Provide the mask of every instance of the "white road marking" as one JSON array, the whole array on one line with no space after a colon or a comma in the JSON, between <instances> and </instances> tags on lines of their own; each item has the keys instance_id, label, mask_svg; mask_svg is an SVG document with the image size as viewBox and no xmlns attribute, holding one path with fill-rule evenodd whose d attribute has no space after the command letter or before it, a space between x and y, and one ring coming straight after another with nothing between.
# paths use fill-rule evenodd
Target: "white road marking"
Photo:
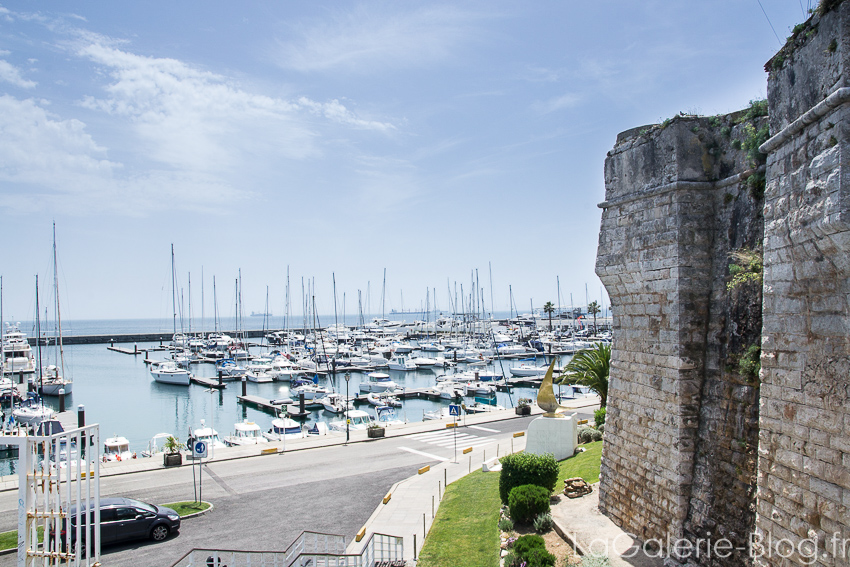
<instances>
[{"instance_id":1,"label":"white road marking","mask_svg":"<svg viewBox=\"0 0 850 567\"><path fill-rule=\"evenodd\" d=\"M442 457L436 455L420 451L411 448L405 447L399 447L399 449L415 454L426 457L436 460L444 462L450 459Z\"/></svg>"},{"instance_id":2,"label":"white road marking","mask_svg":"<svg viewBox=\"0 0 850 567\"><path fill-rule=\"evenodd\" d=\"M501 431L489 428L488 428L481 426L477 426L473 425L471 426L467 426L470 428L488 432L499 433Z\"/></svg>"}]
</instances>

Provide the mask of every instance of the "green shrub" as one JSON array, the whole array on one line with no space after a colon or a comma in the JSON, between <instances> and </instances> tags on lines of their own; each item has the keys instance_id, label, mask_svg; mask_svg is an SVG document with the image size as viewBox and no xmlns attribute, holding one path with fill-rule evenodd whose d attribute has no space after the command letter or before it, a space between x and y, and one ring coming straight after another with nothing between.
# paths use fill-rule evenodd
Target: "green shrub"
<instances>
[{"instance_id":1,"label":"green shrub","mask_svg":"<svg viewBox=\"0 0 850 567\"><path fill-rule=\"evenodd\" d=\"M535 548L528 553L525 558L526 563L526 567L554 567L556 559L554 555L549 552L544 548Z\"/></svg>"},{"instance_id":2,"label":"green shrub","mask_svg":"<svg viewBox=\"0 0 850 567\"><path fill-rule=\"evenodd\" d=\"M520 567L523 560L519 556L514 550L510 550L504 558L504 567Z\"/></svg>"},{"instance_id":3,"label":"green shrub","mask_svg":"<svg viewBox=\"0 0 850 567\"><path fill-rule=\"evenodd\" d=\"M551 454L539 455L523 452L508 455L500 459L502 466L499 479L499 492L502 503L507 504L510 491L517 486L532 484L544 487L551 493L554 489L558 478L559 467L557 462Z\"/></svg>"},{"instance_id":4,"label":"green shrub","mask_svg":"<svg viewBox=\"0 0 850 567\"><path fill-rule=\"evenodd\" d=\"M514 522L526 524L531 522L535 517L550 510L550 497L551 491L543 487L535 485L522 485L512 489L509 496L509 505L511 518Z\"/></svg>"},{"instance_id":5,"label":"green shrub","mask_svg":"<svg viewBox=\"0 0 850 567\"><path fill-rule=\"evenodd\" d=\"M534 519L533 524L535 531L539 533L545 533L549 531L553 528L554 523L552 518L551 513L544 513L540 514Z\"/></svg>"},{"instance_id":6,"label":"green shrub","mask_svg":"<svg viewBox=\"0 0 850 567\"><path fill-rule=\"evenodd\" d=\"M603 423L598 426L597 429L600 433L604 433L605 424Z\"/></svg>"},{"instance_id":7,"label":"green shrub","mask_svg":"<svg viewBox=\"0 0 850 567\"><path fill-rule=\"evenodd\" d=\"M586 426L578 427L577 435L579 444L583 444L602 440L602 432L601 430Z\"/></svg>"},{"instance_id":8,"label":"green shrub","mask_svg":"<svg viewBox=\"0 0 850 567\"><path fill-rule=\"evenodd\" d=\"M597 428L605 423L606 413L606 407L602 407L594 411L594 417Z\"/></svg>"},{"instance_id":9,"label":"green shrub","mask_svg":"<svg viewBox=\"0 0 850 567\"><path fill-rule=\"evenodd\" d=\"M513 521L509 518L501 518L498 523L498 527L500 531L507 532L512 531L514 526Z\"/></svg>"},{"instance_id":10,"label":"green shrub","mask_svg":"<svg viewBox=\"0 0 850 567\"><path fill-rule=\"evenodd\" d=\"M514 544L513 550L521 557L525 557L532 549L545 549L545 541L541 536L533 534L525 535L519 537Z\"/></svg>"}]
</instances>

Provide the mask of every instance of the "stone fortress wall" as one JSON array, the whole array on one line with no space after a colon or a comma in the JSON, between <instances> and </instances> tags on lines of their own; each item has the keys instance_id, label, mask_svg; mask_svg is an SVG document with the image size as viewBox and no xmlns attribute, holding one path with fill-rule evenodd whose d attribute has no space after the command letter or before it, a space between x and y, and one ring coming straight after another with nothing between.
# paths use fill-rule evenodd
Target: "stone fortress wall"
<instances>
[{"instance_id":1,"label":"stone fortress wall","mask_svg":"<svg viewBox=\"0 0 850 567\"><path fill-rule=\"evenodd\" d=\"M731 115L715 117L679 116L662 124L622 132L605 162L605 196L596 269L612 300L614 337L599 508L626 530L652 545L685 539L695 546L725 540L734 548L718 554L685 549L678 559L704 565L850 565L850 311L847 304L850 291L850 190L846 131L850 97L845 67L850 51L850 2L830 1L823 4L768 64L768 119L759 105ZM760 271L763 254L763 281L746 277L733 279L729 269L751 275Z\"/></svg>"}]
</instances>

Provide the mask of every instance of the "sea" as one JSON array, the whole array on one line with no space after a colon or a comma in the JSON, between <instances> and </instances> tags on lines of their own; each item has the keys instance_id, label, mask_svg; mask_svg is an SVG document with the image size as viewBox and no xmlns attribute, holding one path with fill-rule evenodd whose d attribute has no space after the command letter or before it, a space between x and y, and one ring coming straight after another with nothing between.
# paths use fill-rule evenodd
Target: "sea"
<instances>
[{"instance_id":1,"label":"sea","mask_svg":"<svg viewBox=\"0 0 850 567\"><path fill-rule=\"evenodd\" d=\"M234 424L248 419L267 431L276 415L238 402L237 397L241 392L241 382L229 382L224 390L212 390L199 385L181 386L162 384L154 381L144 361L145 355L129 355L107 350L107 344L64 345L64 374L73 380L73 391L65 400L66 409L84 408L86 424L100 424L101 439L121 435L129 440L131 450L141 454L155 435L168 432L185 443L191 428L199 428L203 420L223 437L233 432ZM62 322L62 336L125 334L162 332L165 339L170 340L174 324L172 320L127 319L123 320L74 320ZM422 369L410 372L385 370L393 381L406 388L420 388L434 386L438 375L452 370ZM397 417L413 422L423 420L424 412L437 409L449 403L412 398L403 401L403 407L396 409ZM318 383L352 396L359 392L359 383L367 379L365 374L351 373L348 384L340 371L335 379L319 377ZM290 397L288 382L276 382L261 384L247 382L247 393L270 399ZM496 403L505 407L514 407L519 398L536 398L536 390L527 388L514 388L509 392L497 392ZM244 317L240 325L242 329L286 328L282 317ZM237 327L234 319L199 321L192 328L192 332L211 332L217 328L230 332ZM0 453L0 476L16 473L16 455ZM338 417L323 410L314 410L303 422L309 426L318 421L330 421ZM214 364L193 364L190 370L197 376L216 377ZM509 368L529 360L496 361L495 370L510 377ZM41 347L43 364L53 364L58 354L53 346ZM250 339L252 355L270 349L261 338ZM19 328L30 336L36 335L31 322L22 322ZM170 356L169 351L150 351L148 358L164 359ZM386 319L411 321L410 314L387 314ZM361 317L347 316L340 324L358 325ZM46 403L58 410L58 397L46 397ZM136 344L139 350L159 346L158 342ZM320 323L324 327L334 322L334 317L322 317ZM303 327L303 321L299 316L288 327ZM359 407L373 413L373 408L364 404ZM537 359L537 365L545 362L542 356ZM569 357L564 357L558 364L565 364ZM115 345L133 348L132 344Z\"/></svg>"}]
</instances>

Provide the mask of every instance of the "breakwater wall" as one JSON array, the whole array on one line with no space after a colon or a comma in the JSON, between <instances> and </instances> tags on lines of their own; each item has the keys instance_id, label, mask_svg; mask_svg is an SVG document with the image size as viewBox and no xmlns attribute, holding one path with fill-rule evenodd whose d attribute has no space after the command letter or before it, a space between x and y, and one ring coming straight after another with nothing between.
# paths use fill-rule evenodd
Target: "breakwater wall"
<instances>
[{"instance_id":1,"label":"breakwater wall","mask_svg":"<svg viewBox=\"0 0 850 567\"><path fill-rule=\"evenodd\" d=\"M678 549L661 549L672 565L850 565L850 408L850 147L846 141L850 112L850 2L825 1L808 21L796 27L787 44L768 64L768 101L736 114L713 117L680 116L662 124L633 129L620 134L605 163L606 199L604 203L596 270L611 297L614 335L599 508L619 525L648 543L689 542ZM722 553L706 553L706 545L725 544Z\"/></svg>"}]
</instances>

